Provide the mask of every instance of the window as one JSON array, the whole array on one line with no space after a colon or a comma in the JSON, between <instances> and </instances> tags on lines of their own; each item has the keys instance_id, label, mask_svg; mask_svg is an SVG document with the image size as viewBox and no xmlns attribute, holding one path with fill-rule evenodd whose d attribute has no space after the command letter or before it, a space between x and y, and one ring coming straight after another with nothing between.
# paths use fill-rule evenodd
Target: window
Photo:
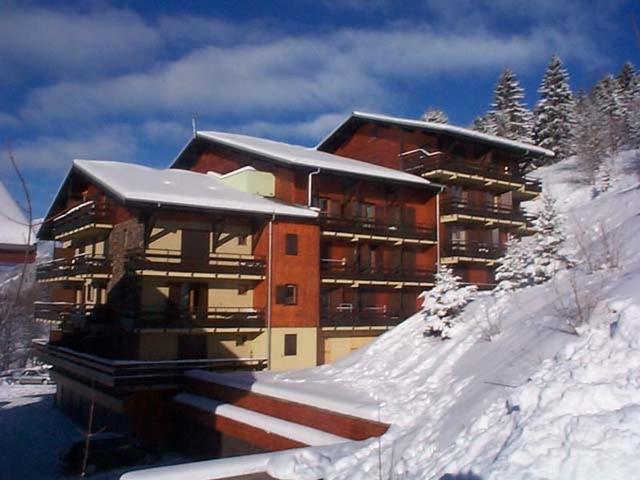
<instances>
[{"instance_id":1,"label":"window","mask_svg":"<svg viewBox=\"0 0 640 480\"><path fill-rule=\"evenodd\" d=\"M297 356L297 334L284 334L284 356Z\"/></svg>"},{"instance_id":2,"label":"window","mask_svg":"<svg viewBox=\"0 0 640 480\"><path fill-rule=\"evenodd\" d=\"M298 255L298 234L286 234L285 239L285 251L286 255Z\"/></svg>"},{"instance_id":3,"label":"window","mask_svg":"<svg viewBox=\"0 0 640 480\"><path fill-rule=\"evenodd\" d=\"M280 304L289 305L297 305L297 285L291 284L277 286L276 293L276 303Z\"/></svg>"}]
</instances>

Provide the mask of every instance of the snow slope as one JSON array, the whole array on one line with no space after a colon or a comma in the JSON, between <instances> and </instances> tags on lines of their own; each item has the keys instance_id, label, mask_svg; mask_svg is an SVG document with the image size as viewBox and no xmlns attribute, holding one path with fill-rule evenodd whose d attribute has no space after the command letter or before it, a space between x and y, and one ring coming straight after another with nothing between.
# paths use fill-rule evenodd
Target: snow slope
<instances>
[{"instance_id":1,"label":"snow slope","mask_svg":"<svg viewBox=\"0 0 640 480\"><path fill-rule=\"evenodd\" d=\"M393 425L380 440L309 449L281 457L268 468L277 478L324 479L355 479L378 478L426 479L473 473L468 478L634 478L640 468L640 340L640 253L636 245L640 234L640 187L637 175L628 171L636 155L630 151L616 158L614 188L594 197L591 187L570 182L576 176L575 158L538 171L546 187L558 200L558 207L565 215L568 234L567 246L578 259L578 266L547 283L524 289L500 301L483 293L463 313L464 322L447 342L423 337L424 321L418 313L368 346L340 362L310 370L263 375L262 381L295 389L297 385L337 392L379 404L379 417ZM566 317L576 315L577 304L572 302L572 285L582 308L592 312L579 337L569 331ZM619 259L619 267L600 268L605 259L605 242ZM486 324L501 323L500 333L489 342Z\"/></svg>"}]
</instances>

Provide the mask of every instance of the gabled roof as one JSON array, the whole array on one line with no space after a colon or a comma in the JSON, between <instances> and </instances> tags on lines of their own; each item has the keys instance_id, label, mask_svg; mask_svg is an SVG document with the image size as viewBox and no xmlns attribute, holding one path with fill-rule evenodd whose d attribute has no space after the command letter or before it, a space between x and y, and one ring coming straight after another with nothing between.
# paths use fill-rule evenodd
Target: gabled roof
<instances>
[{"instance_id":1,"label":"gabled roof","mask_svg":"<svg viewBox=\"0 0 640 480\"><path fill-rule=\"evenodd\" d=\"M81 171L100 186L125 202L146 203L169 206L269 214L314 218L319 215L312 209L288 204L260 196L247 193L224 184L216 176L176 169L156 169L141 165L117 162L88 160L74 160L73 167Z\"/></svg>"},{"instance_id":2,"label":"gabled roof","mask_svg":"<svg viewBox=\"0 0 640 480\"><path fill-rule=\"evenodd\" d=\"M555 152L538 146L476 131L451 125L389 116L378 114L359 112L354 112L347 118L316 146L316 149L320 150L342 130L350 123L361 121L366 121L404 127L408 127L434 133L443 133L456 137L517 151L534 156L540 156L555 157Z\"/></svg>"},{"instance_id":3,"label":"gabled roof","mask_svg":"<svg viewBox=\"0 0 640 480\"><path fill-rule=\"evenodd\" d=\"M158 207L163 206L200 210L214 210L256 214L287 216L306 218L316 218L319 214L312 209L284 203L279 201L244 192L224 184L218 176L175 169L156 169L141 165L110 161L82 160L76 159L61 185L47 214L44 226L39 233L45 236L50 229L50 220L55 212L55 206L63 204L62 196L75 171L79 173L117 199L126 204L150 204Z\"/></svg>"},{"instance_id":4,"label":"gabled roof","mask_svg":"<svg viewBox=\"0 0 640 480\"><path fill-rule=\"evenodd\" d=\"M177 167L183 154L194 141L206 141L258 156L265 159L292 166L324 171L372 178L440 189L440 186L420 177L400 171L320 151L310 148L254 137L236 134L207 131L199 131L173 162L172 167Z\"/></svg>"},{"instance_id":5,"label":"gabled roof","mask_svg":"<svg viewBox=\"0 0 640 480\"><path fill-rule=\"evenodd\" d=\"M29 237L29 223L22 211L1 182L0 183L0 245L5 246L24 246L30 244Z\"/></svg>"}]
</instances>

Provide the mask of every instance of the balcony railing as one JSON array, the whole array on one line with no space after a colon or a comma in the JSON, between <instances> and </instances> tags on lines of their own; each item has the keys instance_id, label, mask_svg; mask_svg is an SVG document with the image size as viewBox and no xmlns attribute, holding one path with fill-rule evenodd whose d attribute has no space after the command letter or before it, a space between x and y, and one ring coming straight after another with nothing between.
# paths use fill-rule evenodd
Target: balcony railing
<instances>
[{"instance_id":1,"label":"balcony railing","mask_svg":"<svg viewBox=\"0 0 640 480\"><path fill-rule=\"evenodd\" d=\"M78 275L109 274L111 271L111 263L107 258L101 255L91 255L87 254L69 258L60 258L39 264L36 271L36 279L41 280L62 277L66 277Z\"/></svg>"},{"instance_id":2,"label":"balcony railing","mask_svg":"<svg viewBox=\"0 0 640 480\"><path fill-rule=\"evenodd\" d=\"M499 169L499 165L481 165L477 163L449 155L443 154L436 157L428 157L423 153L418 151L413 154L403 157L404 164L403 167L405 171L418 175L422 175L437 170L444 170L471 175L476 175L492 179L513 183L518 183L524 185L526 190L538 193L542 191L541 181L537 179Z\"/></svg>"},{"instance_id":3,"label":"balcony railing","mask_svg":"<svg viewBox=\"0 0 640 480\"><path fill-rule=\"evenodd\" d=\"M354 217L334 216L322 211L320 218L320 225L323 230L333 230L342 232L371 235L407 238L411 239L436 241L436 231L434 227L423 224L391 222L376 218Z\"/></svg>"},{"instance_id":4,"label":"balcony railing","mask_svg":"<svg viewBox=\"0 0 640 480\"><path fill-rule=\"evenodd\" d=\"M184 256L182 252L178 250L148 249L144 251L128 252L127 257L127 267L134 270L158 270L170 272L184 272L241 275L264 275L266 270L265 258L253 255L211 253L204 261Z\"/></svg>"},{"instance_id":5,"label":"balcony railing","mask_svg":"<svg viewBox=\"0 0 640 480\"><path fill-rule=\"evenodd\" d=\"M505 248L503 245L485 242L451 241L443 244L441 256L446 257L456 256L461 257L469 257L487 259L496 259L502 257L505 252Z\"/></svg>"},{"instance_id":6,"label":"balcony railing","mask_svg":"<svg viewBox=\"0 0 640 480\"><path fill-rule=\"evenodd\" d=\"M133 388L145 385L172 387L179 385L185 381L184 373L189 370L198 369L221 371L242 369L247 370L263 370L266 366L266 359L260 357L238 358L209 358L147 361L116 359L111 359L85 353L72 349L34 341L34 346L38 357L46 363L53 365L55 371L72 374L85 380L110 387Z\"/></svg>"},{"instance_id":7,"label":"balcony railing","mask_svg":"<svg viewBox=\"0 0 640 480\"><path fill-rule=\"evenodd\" d=\"M79 304L67 302L35 302L34 307L34 317L37 319L64 323L67 328L83 328L88 323L103 323L108 320L112 312L108 305L100 304Z\"/></svg>"},{"instance_id":8,"label":"balcony railing","mask_svg":"<svg viewBox=\"0 0 640 480\"><path fill-rule=\"evenodd\" d=\"M454 214L474 216L488 218L493 218L501 220L517 222L529 222L533 221L535 217L526 213L522 210L505 205L493 204L476 204L463 199L450 199L442 202L441 207L441 214L444 215Z\"/></svg>"},{"instance_id":9,"label":"balcony railing","mask_svg":"<svg viewBox=\"0 0 640 480\"><path fill-rule=\"evenodd\" d=\"M73 207L53 218L53 233L56 238L73 231L87 226L92 224L109 225L113 225L115 218L115 212L111 202L105 201L94 201L92 200Z\"/></svg>"},{"instance_id":10,"label":"balcony railing","mask_svg":"<svg viewBox=\"0 0 640 480\"><path fill-rule=\"evenodd\" d=\"M381 265L361 265L349 263L345 261L333 259L322 259L321 264L321 275L325 278L336 278L358 280L371 280L386 281L409 282L433 282L433 270L423 268L403 266L396 266L392 267Z\"/></svg>"},{"instance_id":11,"label":"balcony railing","mask_svg":"<svg viewBox=\"0 0 640 480\"><path fill-rule=\"evenodd\" d=\"M350 305L342 305L333 309L321 311L320 318L320 322L321 326L329 327L362 326L394 326L398 324L415 313L415 310L391 309L385 306L373 307L364 307L357 309L350 308Z\"/></svg>"},{"instance_id":12,"label":"balcony railing","mask_svg":"<svg viewBox=\"0 0 640 480\"><path fill-rule=\"evenodd\" d=\"M166 308L162 309L143 309L133 321L135 328L158 328L162 329L181 328L262 328L266 326L265 314L263 309L235 307L213 307L204 312L195 312L186 310Z\"/></svg>"}]
</instances>

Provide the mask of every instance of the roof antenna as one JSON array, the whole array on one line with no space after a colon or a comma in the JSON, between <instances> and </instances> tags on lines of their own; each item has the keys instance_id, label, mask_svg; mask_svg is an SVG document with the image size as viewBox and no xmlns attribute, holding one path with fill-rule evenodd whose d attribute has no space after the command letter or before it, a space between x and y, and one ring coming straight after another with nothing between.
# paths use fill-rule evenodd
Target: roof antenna
<instances>
[{"instance_id":1,"label":"roof antenna","mask_svg":"<svg viewBox=\"0 0 640 480\"><path fill-rule=\"evenodd\" d=\"M192 117L192 127L193 137L195 138L197 135L197 114L193 114Z\"/></svg>"}]
</instances>

